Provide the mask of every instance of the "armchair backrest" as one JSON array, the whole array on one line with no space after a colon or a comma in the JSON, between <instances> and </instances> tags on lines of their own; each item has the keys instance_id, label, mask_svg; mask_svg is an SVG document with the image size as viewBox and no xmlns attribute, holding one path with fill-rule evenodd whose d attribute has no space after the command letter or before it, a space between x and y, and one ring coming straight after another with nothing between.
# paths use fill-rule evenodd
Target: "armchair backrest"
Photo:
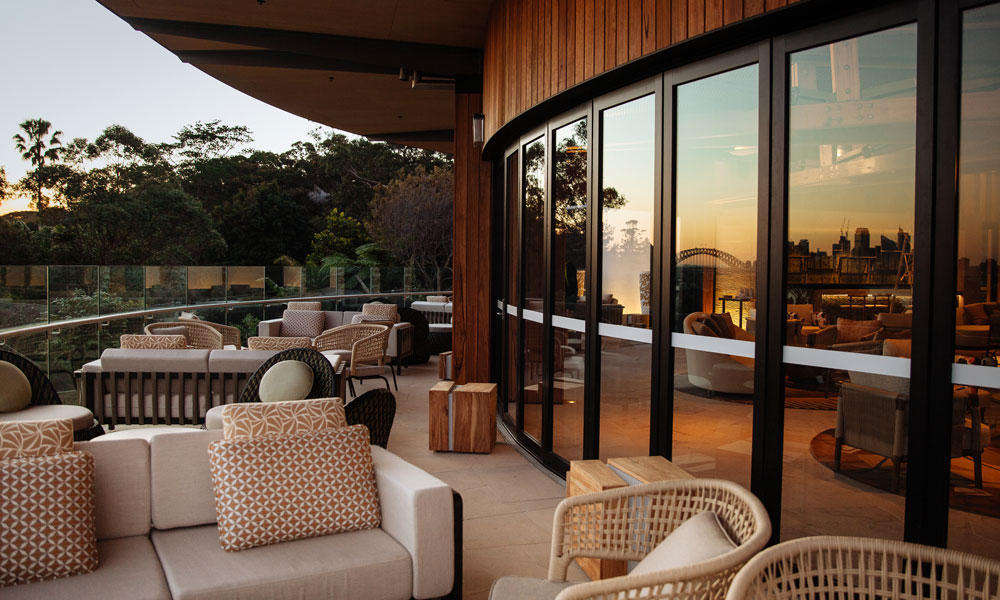
<instances>
[{"instance_id":1,"label":"armchair backrest","mask_svg":"<svg viewBox=\"0 0 1000 600\"><path fill-rule=\"evenodd\" d=\"M365 316L372 316L377 317L394 322L398 322L399 318L398 313L398 307L394 304L368 303L362 306L361 314Z\"/></svg>"},{"instance_id":2,"label":"armchair backrest","mask_svg":"<svg viewBox=\"0 0 1000 600\"><path fill-rule=\"evenodd\" d=\"M168 322L152 323L145 326L144 330L147 335L157 335L157 330L184 327L186 331L187 346L198 349L223 349L223 335L216 329L200 321L189 321L179 322Z\"/></svg>"}]
</instances>

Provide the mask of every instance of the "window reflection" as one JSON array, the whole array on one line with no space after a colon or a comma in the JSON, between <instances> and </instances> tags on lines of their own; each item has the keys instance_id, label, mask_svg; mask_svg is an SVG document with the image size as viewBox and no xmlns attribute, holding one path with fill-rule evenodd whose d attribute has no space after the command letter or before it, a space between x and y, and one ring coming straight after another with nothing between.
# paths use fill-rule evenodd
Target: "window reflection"
<instances>
[{"instance_id":1,"label":"window reflection","mask_svg":"<svg viewBox=\"0 0 1000 600\"><path fill-rule=\"evenodd\" d=\"M913 254L916 87L916 26L904 26L791 54L789 82L788 208L786 328L785 446L781 537L785 539L820 533L901 538L905 487ZM835 363L818 349L851 353Z\"/></svg>"},{"instance_id":2,"label":"window reflection","mask_svg":"<svg viewBox=\"0 0 1000 600\"><path fill-rule=\"evenodd\" d=\"M653 205L655 190L655 106L653 94L604 110L602 114L601 168L602 282L599 298L601 305L601 330L600 453L601 457L643 455L649 452L649 418L651 387L651 335L649 330L652 242L654 238Z\"/></svg>"},{"instance_id":3,"label":"window reflection","mask_svg":"<svg viewBox=\"0 0 1000 600\"><path fill-rule=\"evenodd\" d=\"M524 239L524 337L524 432L531 436L537 441L541 440L541 404L544 397L543 340L543 327L542 322L545 284L544 267L545 165L545 138L539 138L524 146L524 178L522 223Z\"/></svg>"},{"instance_id":4,"label":"window reflection","mask_svg":"<svg viewBox=\"0 0 1000 600\"><path fill-rule=\"evenodd\" d=\"M518 355L520 351L518 332L517 307L520 303L519 298L519 255L518 251L520 238L518 156L516 152L507 158L506 173L506 210L507 238L506 242L507 286L506 294L507 305L504 317L506 341L506 390L507 412L516 417L516 406L518 390Z\"/></svg>"},{"instance_id":5,"label":"window reflection","mask_svg":"<svg viewBox=\"0 0 1000 600\"><path fill-rule=\"evenodd\" d=\"M965 12L963 18L961 118L959 158L959 223L957 257L955 355L958 366L953 378L954 383L951 475L952 487L949 520L949 547L989 556L996 553L994 541L1000 532L1000 443L994 430L1000 420L1000 369L996 368L996 356L1000 346L1000 296L997 284L1000 224L1000 3Z\"/></svg>"},{"instance_id":6,"label":"window reflection","mask_svg":"<svg viewBox=\"0 0 1000 600\"><path fill-rule=\"evenodd\" d=\"M588 136L586 118L555 130L553 153L553 182L554 220L552 257L554 292L553 315L566 320L554 320L552 331L553 341L553 451L569 460L582 458L582 417L584 400L586 291L586 261Z\"/></svg>"},{"instance_id":7,"label":"window reflection","mask_svg":"<svg viewBox=\"0 0 1000 600\"><path fill-rule=\"evenodd\" d=\"M676 278L674 282L675 332L735 342L751 342L757 325L754 300L757 239L758 91L758 67L753 65L679 86L676 91L675 200ZM754 388L754 359L744 354L753 350L752 344L733 343L726 353L683 348L688 340L676 340L674 403L674 461L704 476L718 477L749 484L749 452L752 435L752 400Z\"/></svg>"}]
</instances>

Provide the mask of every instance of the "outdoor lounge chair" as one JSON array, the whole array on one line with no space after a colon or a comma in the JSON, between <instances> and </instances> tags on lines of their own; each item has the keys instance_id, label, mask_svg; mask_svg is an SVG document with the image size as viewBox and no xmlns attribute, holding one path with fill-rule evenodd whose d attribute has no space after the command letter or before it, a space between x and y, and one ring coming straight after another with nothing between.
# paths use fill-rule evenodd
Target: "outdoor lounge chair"
<instances>
[{"instance_id":1,"label":"outdoor lounge chair","mask_svg":"<svg viewBox=\"0 0 1000 600\"><path fill-rule=\"evenodd\" d=\"M179 317L179 321L186 323L193 322L209 326L222 334L223 340L223 347L232 345L239 350L242 346L241 331L235 327L221 324L199 319L194 315L183 314Z\"/></svg>"},{"instance_id":2,"label":"outdoor lounge chair","mask_svg":"<svg viewBox=\"0 0 1000 600\"><path fill-rule=\"evenodd\" d=\"M344 360L349 361L347 382L352 396L356 396L353 381L374 378L382 379L389 389L389 382L385 376L386 368L391 373L397 390L395 371L386 365L386 352L391 328L385 325L361 323L341 326L324 332L315 339L314 346L316 350L329 356L338 355Z\"/></svg>"}]
</instances>

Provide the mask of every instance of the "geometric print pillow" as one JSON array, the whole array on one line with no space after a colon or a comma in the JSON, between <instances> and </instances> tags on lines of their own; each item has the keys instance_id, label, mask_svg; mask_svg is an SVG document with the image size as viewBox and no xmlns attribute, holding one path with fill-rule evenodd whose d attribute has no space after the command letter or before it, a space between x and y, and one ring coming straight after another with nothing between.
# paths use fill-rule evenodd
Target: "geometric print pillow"
<instances>
[{"instance_id":1,"label":"geometric print pillow","mask_svg":"<svg viewBox=\"0 0 1000 600\"><path fill-rule=\"evenodd\" d=\"M0 422L0 459L54 455L59 453L72 451L74 446L74 437L73 422L68 419L42 421L22 421Z\"/></svg>"},{"instance_id":2,"label":"geometric print pillow","mask_svg":"<svg viewBox=\"0 0 1000 600\"><path fill-rule=\"evenodd\" d=\"M275 543L348 531L377 528L382 523L368 432L364 425L356 425L288 436L233 439L212 442L208 449L216 503L217 520L221 547L229 552Z\"/></svg>"},{"instance_id":3,"label":"geometric print pillow","mask_svg":"<svg viewBox=\"0 0 1000 600\"><path fill-rule=\"evenodd\" d=\"M120 348L125 349L187 349L187 338L183 335L146 335L124 334L120 336Z\"/></svg>"},{"instance_id":4,"label":"geometric print pillow","mask_svg":"<svg viewBox=\"0 0 1000 600\"><path fill-rule=\"evenodd\" d=\"M325 329L326 317L326 313L322 311L300 310L283 310L282 322L280 332L280 337L305 337L314 338L321 334Z\"/></svg>"},{"instance_id":5,"label":"geometric print pillow","mask_svg":"<svg viewBox=\"0 0 1000 600\"><path fill-rule=\"evenodd\" d=\"M98 564L94 507L94 458L88 452L69 452L56 455L0 460L0 587L62 577L94 571Z\"/></svg>"},{"instance_id":6,"label":"geometric print pillow","mask_svg":"<svg viewBox=\"0 0 1000 600\"><path fill-rule=\"evenodd\" d=\"M291 435L347 425L344 407L339 399L328 398L296 401L284 401L261 403L252 402L225 405L222 411L223 439L250 438L266 436Z\"/></svg>"}]
</instances>

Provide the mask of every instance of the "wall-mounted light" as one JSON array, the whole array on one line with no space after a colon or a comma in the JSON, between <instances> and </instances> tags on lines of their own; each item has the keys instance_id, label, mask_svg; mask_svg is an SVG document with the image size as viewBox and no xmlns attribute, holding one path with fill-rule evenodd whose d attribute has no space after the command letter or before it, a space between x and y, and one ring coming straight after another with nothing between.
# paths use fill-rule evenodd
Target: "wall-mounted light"
<instances>
[{"instance_id":1,"label":"wall-mounted light","mask_svg":"<svg viewBox=\"0 0 1000 600\"><path fill-rule=\"evenodd\" d=\"M474 143L479 144L483 143L484 139L484 126L485 116L481 113L477 113L473 115L473 139Z\"/></svg>"}]
</instances>

